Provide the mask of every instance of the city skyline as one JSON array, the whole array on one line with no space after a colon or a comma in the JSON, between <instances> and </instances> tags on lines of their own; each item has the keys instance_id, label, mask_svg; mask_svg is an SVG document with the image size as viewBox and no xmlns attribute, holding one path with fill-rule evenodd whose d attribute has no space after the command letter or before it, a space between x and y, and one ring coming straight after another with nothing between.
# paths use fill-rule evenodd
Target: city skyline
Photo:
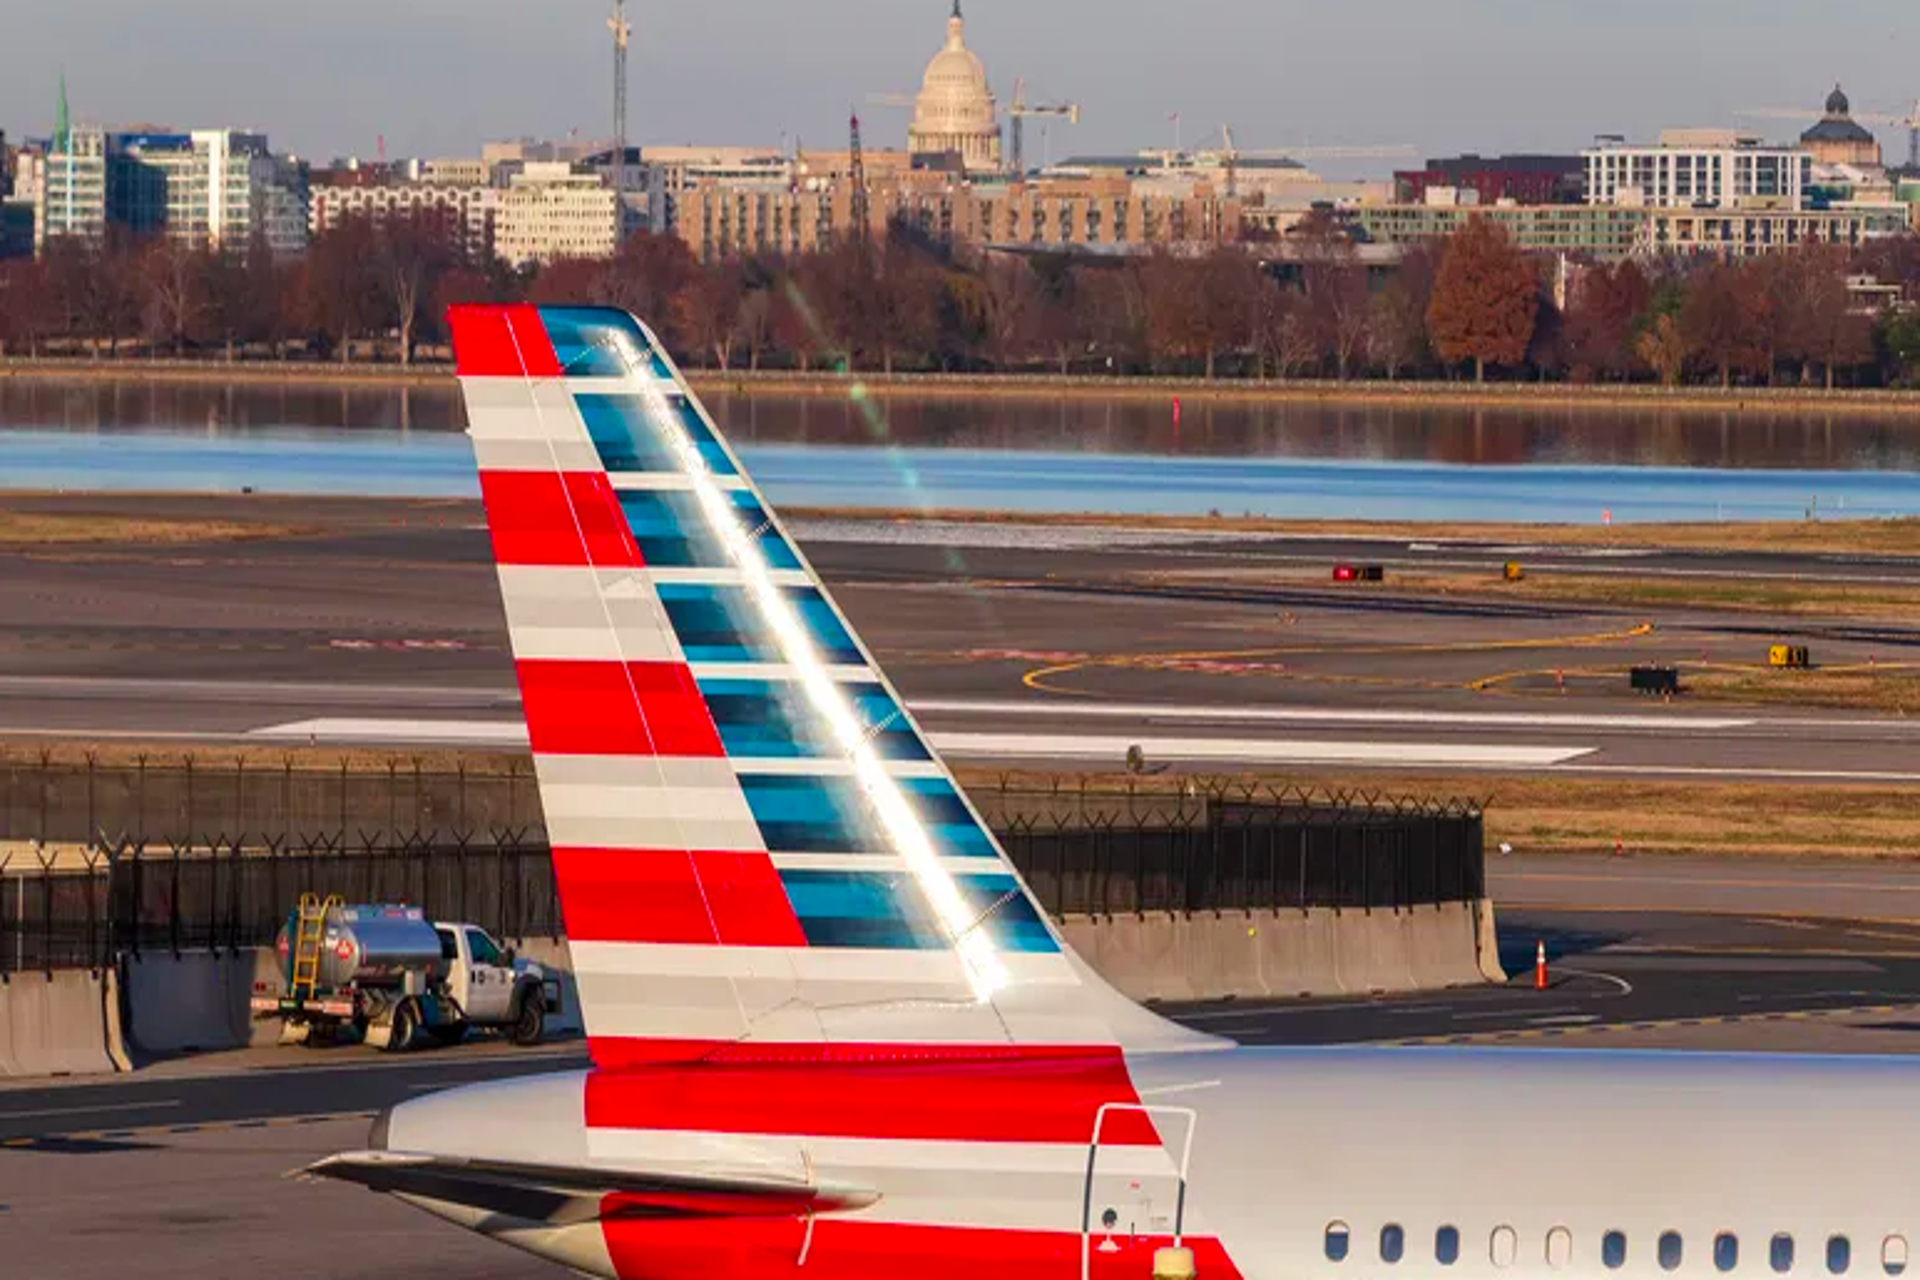
<instances>
[{"instance_id":1,"label":"city skyline","mask_svg":"<svg viewBox=\"0 0 1920 1280\"><path fill-rule=\"evenodd\" d=\"M1789 122L1740 119L1741 106L1806 107L1811 120L1834 81L1845 83L1858 110L1892 110L1920 95L1912 52L1920 40L1920 18L1891 0L1850 0L1811 12L1780 0L1746 0L1733 24L1719 3L1630 0L1578 9L1501 0L1356 5L1334 10L1302 3L1224 0L1122 13L1096 0L1053 0L1042 10L994 0L968 0L968 42L983 58L1003 107L1022 76L1031 96L1072 97L1087 109L1081 126L1052 129L1052 156L1173 145L1178 111L1182 144L1200 146L1229 122L1242 148L1405 143L1419 152L1579 149L1600 132L1648 138L1665 125L1745 125L1773 137L1797 133ZM0 47L0 126L16 137L48 132L63 69L77 122L235 125L268 130L278 147L315 159L374 154L383 135L390 155L474 154L484 139L523 135L596 139L611 135L612 68L602 0L564 0L536 7L491 0L375 7L369 0L346 0L306 14L226 0L191 0L160 8L137 0L98 0L87 6L39 4L31 38ZM866 115L870 147L904 144L906 113L866 102L867 94L911 94L941 38L948 0L818 0L810 6L736 0L713 6L635 6L629 138L640 143L843 146L848 106ZM1045 146L1036 123L1028 143L1036 161ZM1332 172L1393 166L1321 164Z\"/></svg>"}]
</instances>

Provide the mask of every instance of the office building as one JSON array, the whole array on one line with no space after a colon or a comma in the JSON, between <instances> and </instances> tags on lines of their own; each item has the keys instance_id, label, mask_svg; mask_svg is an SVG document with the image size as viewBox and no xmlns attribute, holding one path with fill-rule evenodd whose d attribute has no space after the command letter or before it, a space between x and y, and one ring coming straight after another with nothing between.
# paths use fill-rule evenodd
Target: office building
<instances>
[{"instance_id":1,"label":"office building","mask_svg":"<svg viewBox=\"0 0 1920 1280\"><path fill-rule=\"evenodd\" d=\"M1516 245L1527 252L1550 253L1606 260L1622 259L1636 250L1646 222L1646 211L1618 206L1553 204L1543 205L1498 204L1485 207L1474 202L1471 193L1450 201L1442 197L1446 189L1430 188L1427 201L1420 204L1361 205L1349 214L1370 242L1394 245L1412 245L1438 240L1462 230L1471 218L1482 217L1504 228Z\"/></svg>"},{"instance_id":2,"label":"office building","mask_svg":"<svg viewBox=\"0 0 1920 1280\"><path fill-rule=\"evenodd\" d=\"M1483 206L1506 201L1526 205L1581 202L1584 196L1585 168L1579 155L1508 155L1489 157L1467 154L1460 156L1428 159L1423 169L1397 171L1394 176L1396 202L1406 204L1424 204L1428 188L1474 190Z\"/></svg>"},{"instance_id":3,"label":"office building","mask_svg":"<svg viewBox=\"0 0 1920 1280\"><path fill-rule=\"evenodd\" d=\"M1799 148L1767 144L1757 137L1729 129L1665 130L1656 146L1635 146L1613 138L1583 153L1586 169L1586 200L1592 204L1669 209L1800 209L1812 177L1813 157Z\"/></svg>"},{"instance_id":4,"label":"office building","mask_svg":"<svg viewBox=\"0 0 1920 1280\"><path fill-rule=\"evenodd\" d=\"M55 237L76 237L98 243L112 225L136 234L162 232L183 242L215 248L242 247L259 235L275 253L296 254L305 250L308 234L306 175L297 164L271 154L265 135L227 130L112 132L97 128L72 128L55 141L44 162L35 205L35 251Z\"/></svg>"},{"instance_id":5,"label":"office building","mask_svg":"<svg viewBox=\"0 0 1920 1280\"><path fill-rule=\"evenodd\" d=\"M1203 183L1160 189L1121 177L1046 177L1025 181L969 181L953 173L917 169L868 177L869 235L882 235L890 224L901 223L939 244L980 248L1050 249L1071 252L1136 253L1158 246L1193 249L1239 239L1244 206ZM676 231L702 261L741 255L788 255L825 249L853 233L851 186L842 178L814 177L799 183L768 181L753 185L708 180L683 193Z\"/></svg>"},{"instance_id":6,"label":"office building","mask_svg":"<svg viewBox=\"0 0 1920 1280\"><path fill-rule=\"evenodd\" d=\"M431 217L441 219L455 250L470 261L484 260L492 251L492 224L496 193L484 185L457 185L439 182L350 181L337 174L315 175L310 187L310 231L315 237L351 218L365 218L377 225L395 218Z\"/></svg>"},{"instance_id":7,"label":"office building","mask_svg":"<svg viewBox=\"0 0 1920 1280\"><path fill-rule=\"evenodd\" d=\"M573 164L558 162L530 162L510 177L508 188L496 195L494 222L494 253L514 267L569 258L611 258L619 242L620 219L617 195L598 174L578 171Z\"/></svg>"},{"instance_id":8,"label":"office building","mask_svg":"<svg viewBox=\"0 0 1920 1280\"><path fill-rule=\"evenodd\" d=\"M1751 257L1811 244L1837 244L1856 248L1876 239L1898 235L1910 229L1910 214L1906 206L1894 204L1838 206L1820 210L1650 210L1635 251L1654 256L1710 254L1728 258Z\"/></svg>"}]
</instances>

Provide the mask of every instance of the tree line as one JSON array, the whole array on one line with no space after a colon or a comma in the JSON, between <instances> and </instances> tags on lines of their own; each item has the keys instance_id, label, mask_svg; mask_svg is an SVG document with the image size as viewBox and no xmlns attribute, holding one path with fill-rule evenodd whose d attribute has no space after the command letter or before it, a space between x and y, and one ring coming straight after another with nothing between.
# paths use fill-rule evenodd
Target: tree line
<instances>
[{"instance_id":1,"label":"tree line","mask_svg":"<svg viewBox=\"0 0 1920 1280\"><path fill-rule=\"evenodd\" d=\"M1256 379L1475 378L1680 384L1920 385L1920 240L1908 235L1856 250L1817 244L1730 262L1711 257L1571 266L1522 253L1492 220L1474 218L1455 236L1412 248L1391 269L1374 268L1332 218L1317 214L1281 245L1222 246L1207 252L1099 260L1052 253L979 253L937 245L903 224L882 236L792 258L739 257L702 265L675 236L631 235L609 260L565 260L522 271L465 251L456 226L431 211L377 222L353 218L316 236L301 258L276 258L261 241L222 253L157 237L51 241L41 259L0 262L0 354L401 361L445 357L444 311L459 302L605 303L645 316L685 364L726 369L1197 375ZM1860 274L1900 290L1889 306L1848 286Z\"/></svg>"}]
</instances>

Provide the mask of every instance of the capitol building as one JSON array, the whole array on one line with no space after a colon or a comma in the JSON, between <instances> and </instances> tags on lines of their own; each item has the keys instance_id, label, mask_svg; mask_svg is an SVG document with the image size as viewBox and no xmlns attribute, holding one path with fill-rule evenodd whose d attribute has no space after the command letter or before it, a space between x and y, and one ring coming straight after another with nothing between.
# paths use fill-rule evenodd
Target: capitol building
<instances>
[{"instance_id":1,"label":"capitol building","mask_svg":"<svg viewBox=\"0 0 1920 1280\"><path fill-rule=\"evenodd\" d=\"M908 150L915 158L958 156L961 167L968 172L998 172L1001 168L1002 144L997 106L981 59L966 47L960 0L954 0L944 47L929 61L917 99L908 139Z\"/></svg>"}]
</instances>

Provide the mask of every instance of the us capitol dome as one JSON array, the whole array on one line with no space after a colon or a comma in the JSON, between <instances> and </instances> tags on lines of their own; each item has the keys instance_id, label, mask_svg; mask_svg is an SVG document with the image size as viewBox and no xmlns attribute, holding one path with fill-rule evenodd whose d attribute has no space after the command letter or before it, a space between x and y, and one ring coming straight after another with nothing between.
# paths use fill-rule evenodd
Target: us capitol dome
<instances>
[{"instance_id":1,"label":"us capitol dome","mask_svg":"<svg viewBox=\"0 0 1920 1280\"><path fill-rule=\"evenodd\" d=\"M982 60L965 46L964 23L959 0L955 0L944 46L927 65L908 137L908 151L915 156L939 156L957 154L965 171L997 171L1001 166L1001 136L996 105Z\"/></svg>"}]
</instances>

